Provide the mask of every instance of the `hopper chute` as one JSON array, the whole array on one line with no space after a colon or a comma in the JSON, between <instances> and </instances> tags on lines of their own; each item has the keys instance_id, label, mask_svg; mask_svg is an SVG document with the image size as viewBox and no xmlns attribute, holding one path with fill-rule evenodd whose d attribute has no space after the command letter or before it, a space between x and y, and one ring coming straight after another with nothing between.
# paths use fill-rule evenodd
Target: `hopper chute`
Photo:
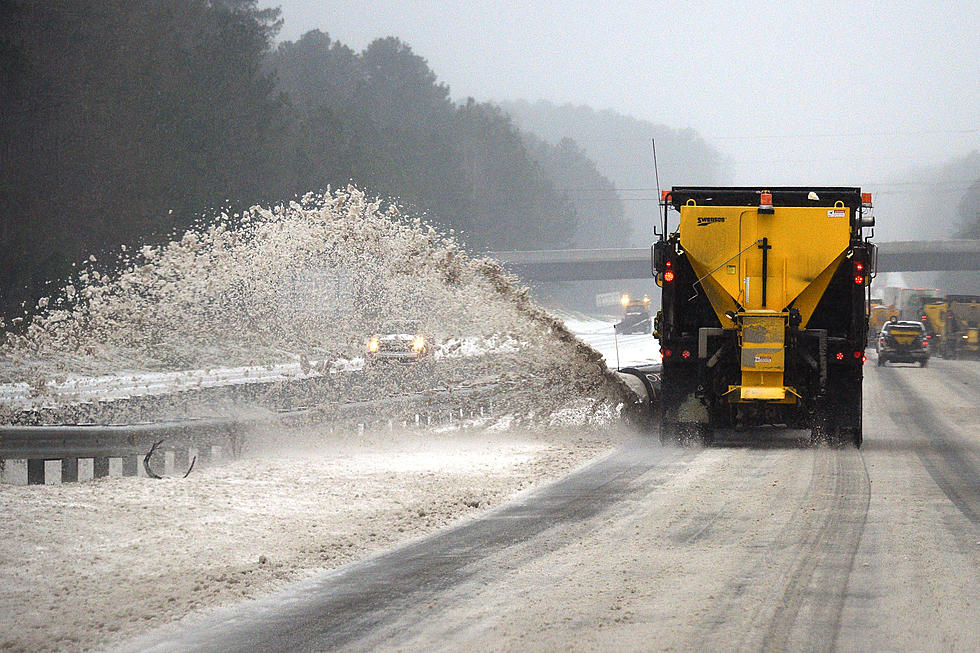
<instances>
[{"instance_id":1,"label":"hopper chute","mask_svg":"<svg viewBox=\"0 0 980 653\"><path fill-rule=\"evenodd\" d=\"M726 311L751 310L784 311L791 307L798 309L802 318L801 327L805 327L847 250L850 236L850 209L845 207L775 207L771 213L760 213L756 207L736 206L699 206L691 200L680 209L680 242L721 324L729 324L724 316ZM820 233L820 239L812 238L814 233Z\"/></svg>"}]
</instances>

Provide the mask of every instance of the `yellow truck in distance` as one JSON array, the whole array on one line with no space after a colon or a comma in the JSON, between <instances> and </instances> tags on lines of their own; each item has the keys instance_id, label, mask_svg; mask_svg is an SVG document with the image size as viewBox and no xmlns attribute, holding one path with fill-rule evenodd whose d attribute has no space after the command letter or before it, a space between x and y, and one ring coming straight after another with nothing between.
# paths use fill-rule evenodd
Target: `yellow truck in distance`
<instances>
[{"instance_id":1,"label":"yellow truck in distance","mask_svg":"<svg viewBox=\"0 0 980 653\"><path fill-rule=\"evenodd\" d=\"M980 296L970 295L948 295L939 301L933 301L923 306L923 315L932 339L932 347L942 357L951 359L968 357L973 358L980 357Z\"/></svg>"}]
</instances>

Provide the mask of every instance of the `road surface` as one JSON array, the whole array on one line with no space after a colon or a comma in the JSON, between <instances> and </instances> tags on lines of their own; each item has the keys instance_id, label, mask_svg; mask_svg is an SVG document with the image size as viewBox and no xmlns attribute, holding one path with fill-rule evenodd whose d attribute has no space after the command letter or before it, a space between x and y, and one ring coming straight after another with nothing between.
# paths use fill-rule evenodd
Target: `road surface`
<instances>
[{"instance_id":1,"label":"road surface","mask_svg":"<svg viewBox=\"0 0 980 653\"><path fill-rule=\"evenodd\" d=\"M808 447L804 432L769 429L722 433L711 449L662 447L654 437L640 439L568 477L490 514L360 563L320 576L279 594L174 625L129 644L130 650L282 651L347 650L773 650L860 651L879 650L980 651L980 362L933 360L927 368L896 366L876 368L873 353L865 369L865 444L861 450Z\"/></svg>"}]
</instances>

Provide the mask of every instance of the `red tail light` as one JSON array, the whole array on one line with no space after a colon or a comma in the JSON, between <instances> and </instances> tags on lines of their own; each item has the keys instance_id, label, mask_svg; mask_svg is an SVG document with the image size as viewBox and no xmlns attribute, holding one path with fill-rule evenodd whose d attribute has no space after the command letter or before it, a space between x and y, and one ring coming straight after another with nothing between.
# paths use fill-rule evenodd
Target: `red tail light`
<instances>
[{"instance_id":1,"label":"red tail light","mask_svg":"<svg viewBox=\"0 0 980 653\"><path fill-rule=\"evenodd\" d=\"M675 275L673 271L669 269L664 273L663 280L668 283L669 283L673 281L675 277Z\"/></svg>"},{"instance_id":2,"label":"red tail light","mask_svg":"<svg viewBox=\"0 0 980 653\"><path fill-rule=\"evenodd\" d=\"M665 349L663 353L664 357L667 358L672 357L672 350L669 349Z\"/></svg>"},{"instance_id":3,"label":"red tail light","mask_svg":"<svg viewBox=\"0 0 980 653\"><path fill-rule=\"evenodd\" d=\"M862 275L856 275L854 278L854 283L857 285L863 285L864 283L864 276Z\"/></svg>"},{"instance_id":4,"label":"red tail light","mask_svg":"<svg viewBox=\"0 0 980 653\"><path fill-rule=\"evenodd\" d=\"M863 354L861 351L855 351L854 354L854 358L857 359L861 358Z\"/></svg>"},{"instance_id":5,"label":"red tail light","mask_svg":"<svg viewBox=\"0 0 980 653\"><path fill-rule=\"evenodd\" d=\"M836 359L839 361L843 361L844 357L844 356L843 352L838 352L836 355Z\"/></svg>"},{"instance_id":6,"label":"red tail light","mask_svg":"<svg viewBox=\"0 0 980 653\"><path fill-rule=\"evenodd\" d=\"M924 340L922 344L923 348L928 348L929 346L929 342L926 340Z\"/></svg>"},{"instance_id":7,"label":"red tail light","mask_svg":"<svg viewBox=\"0 0 980 653\"><path fill-rule=\"evenodd\" d=\"M691 355L691 352L688 350L684 350L682 353L682 357L685 359L689 359Z\"/></svg>"},{"instance_id":8,"label":"red tail light","mask_svg":"<svg viewBox=\"0 0 980 653\"><path fill-rule=\"evenodd\" d=\"M855 271L859 272L863 272L864 268L864 264L862 262L858 261L856 261L854 267Z\"/></svg>"},{"instance_id":9,"label":"red tail light","mask_svg":"<svg viewBox=\"0 0 980 653\"><path fill-rule=\"evenodd\" d=\"M867 359L866 355L862 355L861 360L863 365L867 360Z\"/></svg>"}]
</instances>

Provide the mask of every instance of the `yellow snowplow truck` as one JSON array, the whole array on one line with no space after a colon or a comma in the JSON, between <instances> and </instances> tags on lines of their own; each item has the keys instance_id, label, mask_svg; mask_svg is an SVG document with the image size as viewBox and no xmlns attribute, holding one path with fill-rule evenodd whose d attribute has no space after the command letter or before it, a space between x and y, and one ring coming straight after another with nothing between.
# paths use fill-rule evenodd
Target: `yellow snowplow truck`
<instances>
[{"instance_id":1,"label":"yellow snowplow truck","mask_svg":"<svg viewBox=\"0 0 980 653\"><path fill-rule=\"evenodd\" d=\"M868 334L869 344L873 344L874 341L878 336L883 326L890 318L895 317L897 320L898 312L894 306L888 305L871 303L869 307L869 329Z\"/></svg>"},{"instance_id":2,"label":"yellow snowplow truck","mask_svg":"<svg viewBox=\"0 0 980 653\"><path fill-rule=\"evenodd\" d=\"M655 336L659 337L663 362L660 407L661 441L712 441L714 429L771 424L810 429L813 439L862 445L862 385L868 325L869 292L877 250L863 234L873 226L870 195L849 187L675 187L663 193L662 231L652 250L652 271L662 291L662 309L655 322ZM668 231L669 212L679 212L679 226Z\"/></svg>"},{"instance_id":3,"label":"yellow snowplow truck","mask_svg":"<svg viewBox=\"0 0 980 653\"><path fill-rule=\"evenodd\" d=\"M980 296L970 295L948 295L941 300L925 304L923 308L923 314L932 338L932 345L942 358L951 358L980 357Z\"/></svg>"}]
</instances>

